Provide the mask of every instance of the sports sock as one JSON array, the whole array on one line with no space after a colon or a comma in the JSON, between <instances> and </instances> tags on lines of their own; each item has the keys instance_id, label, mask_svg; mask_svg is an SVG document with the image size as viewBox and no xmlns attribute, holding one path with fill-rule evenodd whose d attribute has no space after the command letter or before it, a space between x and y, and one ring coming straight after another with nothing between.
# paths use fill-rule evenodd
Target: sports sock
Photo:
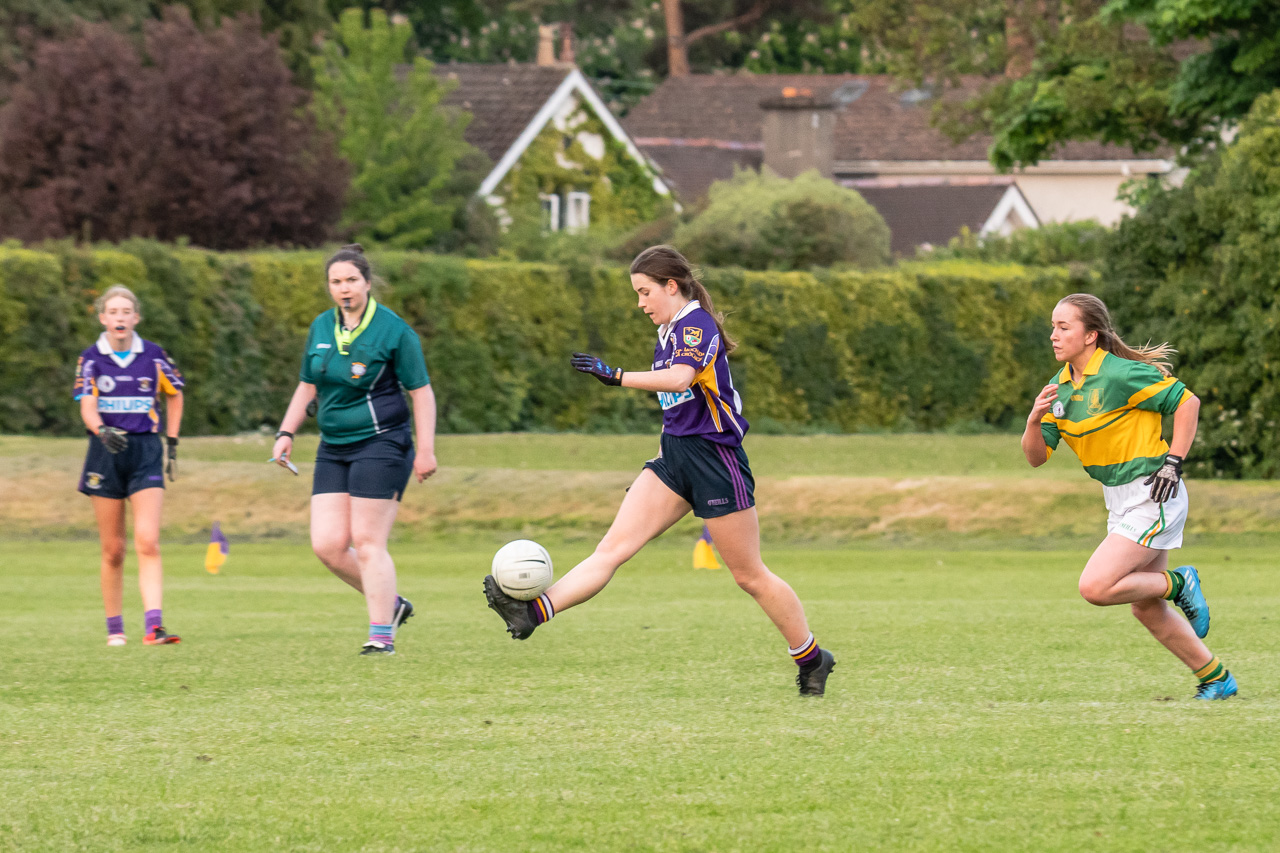
<instances>
[{"instance_id":1,"label":"sports sock","mask_svg":"<svg viewBox=\"0 0 1280 853\"><path fill-rule=\"evenodd\" d=\"M109 635L124 633L124 622L122 614L115 616L107 617L106 621L107 627L107 631Z\"/></svg>"},{"instance_id":2,"label":"sports sock","mask_svg":"<svg viewBox=\"0 0 1280 853\"><path fill-rule=\"evenodd\" d=\"M1175 600L1185 586L1185 578L1180 574L1176 572L1167 570L1163 573L1168 587L1163 597L1165 600Z\"/></svg>"},{"instance_id":3,"label":"sports sock","mask_svg":"<svg viewBox=\"0 0 1280 853\"><path fill-rule=\"evenodd\" d=\"M1216 655L1202 667L1193 672L1201 684L1218 680L1225 677L1227 671L1219 659Z\"/></svg>"},{"instance_id":4,"label":"sports sock","mask_svg":"<svg viewBox=\"0 0 1280 853\"><path fill-rule=\"evenodd\" d=\"M146 610L144 615L145 625L145 632L149 634L154 628L162 626L162 609Z\"/></svg>"},{"instance_id":5,"label":"sports sock","mask_svg":"<svg viewBox=\"0 0 1280 853\"><path fill-rule=\"evenodd\" d=\"M370 623L369 630L369 640L389 645L393 645L393 626L389 623Z\"/></svg>"},{"instance_id":6,"label":"sports sock","mask_svg":"<svg viewBox=\"0 0 1280 853\"><path fill-rule=\"evenodd\" d=\"M555 609L547 595L543 594L528 603L530 617L531 617L536 625L540 625L548 621L554 617L555 613Z\"/></svg>"},{"instance_id":7,"label":"sports sock","mask_svg":"<svg viewBox=\"0 0 1280 853\"><path fill-rule=\"evenodd\" d=\"M799 646L789 649L789 653L797 665L804 669L820 661L820 648L811 632L808 636Z\"/></svg>"}]
</instances>

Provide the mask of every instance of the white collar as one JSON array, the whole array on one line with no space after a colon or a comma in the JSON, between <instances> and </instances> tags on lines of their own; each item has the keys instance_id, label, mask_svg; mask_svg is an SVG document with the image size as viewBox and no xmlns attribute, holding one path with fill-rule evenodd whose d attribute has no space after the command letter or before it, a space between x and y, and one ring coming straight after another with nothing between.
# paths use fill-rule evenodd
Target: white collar
<instances>
[{"instance_id":1,"label":"white collar","mask_svg":"<svg viewBox=\"0 0 1280 853\"><path fill-rule=\"evenodd\" d=\"M132 362L143 350L143 340L135 330L128 355L122 358L116 354L110 342L106 332L102 333L97 342L98 353L109 357L121 368L128 367Z\"/></svg>"},{"instance_id":2,"label":"white collar","mask_svg":"<svg viewBox=\"0 0 1280 853\"><path fill-rule=\"evenodd\" d=\"M658 330L660 345L665 347L671 332L678 321L693 311L701 307L700 303L697 299L693 299L686 304L669 323L659 326Z\"/></svg>"}]
</instances>

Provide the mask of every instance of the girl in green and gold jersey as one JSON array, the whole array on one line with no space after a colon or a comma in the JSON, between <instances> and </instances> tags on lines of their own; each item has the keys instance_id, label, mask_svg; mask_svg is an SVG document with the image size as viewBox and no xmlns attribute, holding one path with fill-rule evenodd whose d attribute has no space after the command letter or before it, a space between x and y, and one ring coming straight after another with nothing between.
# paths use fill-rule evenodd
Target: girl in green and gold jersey
<instances>
[{"instance_id":1,"label":"girl in green and gold jersey","mask_svg":"<svg viewBox=\"0 0 1280 853\"><path fill-rule=\"evenodd\" d=\"M414 613L411 604L397 593L395 568L386 546L400 500L412 474L421 482L434 473L435 402L418 336L406 322L371 296L372 271L358 243L342 248L325 263L329 292L336 305L313 320L307 339L298 383L273 447L273 460L287 467L295 434L312 400L318 400L317 416L322 439L317 453L311 501L311 539L314 552L333 573L366 597L371 633L360 654L393 654L395 630Z\"/></svg>"},{"instance_id":2,"label":"girl in green and gold jersey","mask_svg":"<svg viewBox=\"0 0 1280 853\"><path fill-rule=\"evenodd\" d=\"M1073 294L1060 301L1053 312L1051 341L1057 361L1067 363L1035 399L1021 443L1024 454L1033 468L1043 464L1064 439L1091 477L1101 482L1108 514L1108 535L1090 558L1078 582L1081 595L1095 606L1129 604L1135 617L1200 679L1197 699L1225 699L1237 693L1236 680L1202 641L1209 628L1209 612L1195 567L1168 568L1168 550L1181 547L1188 504L1187 488L1181 481L1182 463L1195 438L1200 402L1170 371L1167 359L1175 351L1167 344L1138 348L1127 346L1114 329L1105 305L1091 294ZM1171 444L1161 436L1162 415L1174 417ZM1174 601L1187 617L1184 622L1167 602Z\"/></svg>"}]
</instances>

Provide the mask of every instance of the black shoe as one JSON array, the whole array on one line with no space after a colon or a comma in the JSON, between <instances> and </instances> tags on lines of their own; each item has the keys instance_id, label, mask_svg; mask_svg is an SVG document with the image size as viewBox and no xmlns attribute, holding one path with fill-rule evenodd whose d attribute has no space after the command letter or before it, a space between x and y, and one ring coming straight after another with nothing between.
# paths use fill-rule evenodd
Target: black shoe
<instances>
[{"instance_id":1,"label":"black shoe","mask_svg":"<svg viewBox=\"0 0 1280 853\"><path fill-rule=\"evenodd\" d=\"M359 654L363 656L368 655L395 655L394 643L384 643L379 641L369 640L362 646L362 650Z\"/></svg>"},{"instance_id":2,"label":"black shoe","mask_svg":"<svg viewBox=\"0 0 1280 853\"><path fill-rule=\"evenodd\" d=\"M414 608L411 602L407 599L398 595L391 622L393 634L398 633L398 629L409 619L414 616Z\"/></svg>"},{"instance_id":3,"label":"black shoe","mask_svg":"<svg viewBox=\"0 0 1280 853\"><path fill-rule=\"evenodd\" d=\"M484 580L484 592L489 608L495 611L506 623L508 631L514 639L521 640L527 639L537 627L537 623L530 617L528 603L513 598L504 593L492 575L487 575Z\"/></svg>"},{"instance_id":4,"label":"black shoe","mask_svg":"<svg viewBox=\"0 0 1280 853\"><path fill-rule=\"evenodd\" d=\"M800 695L807 695L820 696L824 695L826 682L828 677L836 664L835 656L828 650L820 648L820 656L817 663L807 668L801 668L796 677L796 681Z\"/></svg>"}]
</instances>

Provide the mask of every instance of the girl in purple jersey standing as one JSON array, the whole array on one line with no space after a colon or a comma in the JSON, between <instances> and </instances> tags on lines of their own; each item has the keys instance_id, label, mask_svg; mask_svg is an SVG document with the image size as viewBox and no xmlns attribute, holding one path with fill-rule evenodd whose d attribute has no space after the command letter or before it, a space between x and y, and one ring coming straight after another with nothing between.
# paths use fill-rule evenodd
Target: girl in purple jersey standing
<instances>
[{"instance_id":1,"label":"girl in purple jersey standing","mask_svg":"<svg viewBox=\"0 0 1280 853\"><path fill-rule=\"evenodd\" d=\"M165 630L162 618L162 565L158 543L166 474L175 479L178 438L183 406L183 380L174 362L161 347L136 335L135 328L142 318L139 300L128 288L118 285L110 288L94 303L104 330L95 344L84 351L78 362L73 392L90 439L78 489L92 499L101 541L101 586L107 619L108 646L123 646L126 642L122 612L126 501L133 506L135 548L139 563L139 584L145 611L145 645L177 644L181 639ZM167 399L165 417L158 412L161 394Z\"/></svg>"},{"instance_id":2,"label":"girl in purple jersey standing","mask_svg":"<svg viewBox=\"0 0 1280 853\"><path fill-rule=\"evenodd\" d=\"M618 568L648 543L690 512L704 520L737 584L755 599L788 642L790 655L799 667L797 682L801 695L823 695L828 677L836 662L831 652L819 647L809 629L801 602L788 584L768 569L761 559L753 477L742 443L748 428L726 359L734 348L704 286L695 277L688 261L671 246L654 246L638 255L629 269L639 308L659 327L652 370L623 372L588 354L574 353L571 366L609 385L656 392L664 414L659 457L649 461L629 489L610 528L593 553L532 602L519 601L504 594L492 576L484 578L487 603L503 618L513 639L527 639L538 625L596 595L606 586Z\"/></svg>"}]
</instances>

